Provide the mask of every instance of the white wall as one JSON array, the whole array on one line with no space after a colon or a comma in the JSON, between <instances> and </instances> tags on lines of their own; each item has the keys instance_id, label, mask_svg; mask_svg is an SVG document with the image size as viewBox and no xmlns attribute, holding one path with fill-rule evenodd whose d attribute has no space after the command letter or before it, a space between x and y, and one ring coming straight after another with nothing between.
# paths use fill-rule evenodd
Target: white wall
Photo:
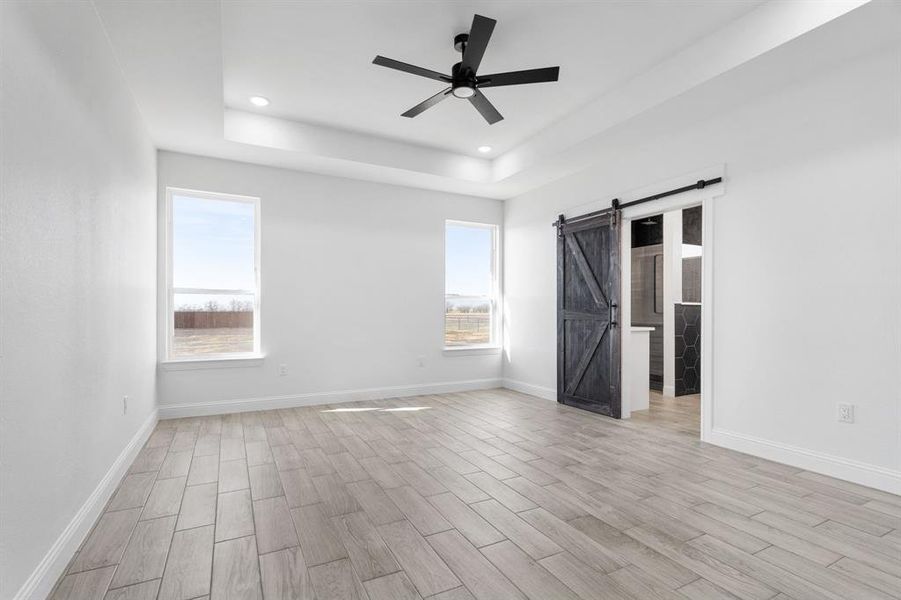
<instances>
[{"instance_id":1,"label":"white wall","mask_svg":"<svg viewBox=\"0 0 901 600\"><path fill-rule=\"evenodd\" d=\"M663 213L663 301L664 305L663 326L663 384L662 395L671 397L675 397L675 337L668 332L674 332L675 326L675 304L682 302L682 259L681 254L683 222L681 209Z\"/></svg>"},{"instance_id":2,"label":"white wall","mask_svg":"<svg viewBox=\"0 0 901 600\"><path fill-rule=\"evenodd\" d=\"M90 497L102 504L110 487L91 497L133 437L155 418L155 153L90 3L2 3L2 204L0 208L0 338L2 342L0 372L0 598L12 598L34 572L30 597L43 598L97 515L80 511ZM122 397L130 396L128 413L124 415Z\"/></svg>"},{"instance_id":3,"label":"white wall","mask_svg":"<svg viewBox=\"0 0 901 600\"><path fill-rule=\"evenodd\" d=\"M377 184L161 151L159 155L159 202L163 205L166 186L261 197L262 258L261 275L263 365L193 370L159 370L160 414L167 416L322 402L498 385L501 371L500 355L452 356L443 355L444 273L444 220L453 219L502 224L503 208L500 201ZM287 364L288 376L278 376L278 365Z\"/></svg>"},{"instance_id":4,"label":"white wall","mask_svg":"<svg viewBox=\"0 0 901 600\"><path fill-rule=\"evenodd\" d=\"M726 195L715 199L714 320L714 442L901 492L901 387L899 381L901 322L901 118L901 53L897 46L817 71L798 69L793 83L770 90L762 67L739 88L729 81L704 86L672 107L662 107L613 131L602 162L591 169L505 203L505 281L508 342L503 373L512 384L553 395L555 384L555 240L551 223L559 212L571 216L607 205L611 197L719 163L726 163ZM857 406L857 423L850 425L836 422L836 403L849 401ZM722 107L710 99L732 93L733 100Z\"/></svg>"}]
</instances>

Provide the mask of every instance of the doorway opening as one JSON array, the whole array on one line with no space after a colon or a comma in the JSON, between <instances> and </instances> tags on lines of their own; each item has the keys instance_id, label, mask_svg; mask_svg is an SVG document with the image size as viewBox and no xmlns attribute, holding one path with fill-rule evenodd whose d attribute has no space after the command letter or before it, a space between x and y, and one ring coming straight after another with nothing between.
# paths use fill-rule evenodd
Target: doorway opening
<instances>
[{"instance_id":1,"label":"doorway opening","mask_svg":"<svg viewBox=\"0 0 901 600\"><path fill-rule=\"evenodd\" d=\"M629 258L631 265L631 335L637 347L634 351L647 353L648 374L646 383L647 401L641 388L635 390L631 416L638 421L649 421L663 427L697 435L700 431L702 263L703 257L702 206L673 210L630 221L631 245Z\"/></svg>"}]
</instances>

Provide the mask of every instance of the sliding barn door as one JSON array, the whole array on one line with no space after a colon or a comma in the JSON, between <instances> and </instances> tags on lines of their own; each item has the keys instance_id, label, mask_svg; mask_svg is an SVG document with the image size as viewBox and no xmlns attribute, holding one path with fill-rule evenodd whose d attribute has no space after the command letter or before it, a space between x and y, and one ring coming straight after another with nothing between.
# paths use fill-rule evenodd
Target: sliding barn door
<instances>
[{"instance_id":1,"label":"sliding barn door","mask_svg":"<svg viewBox=\"0 0 901 600\"><path fill-rule=\"evenodd\" d=\"M561 219L558 232L557 272L558 402L617 418L621 417L620 371L620 326L617 322L620 288L620 247L618 219L612 213L570 222Z\"/></svg>"}]
</instances>

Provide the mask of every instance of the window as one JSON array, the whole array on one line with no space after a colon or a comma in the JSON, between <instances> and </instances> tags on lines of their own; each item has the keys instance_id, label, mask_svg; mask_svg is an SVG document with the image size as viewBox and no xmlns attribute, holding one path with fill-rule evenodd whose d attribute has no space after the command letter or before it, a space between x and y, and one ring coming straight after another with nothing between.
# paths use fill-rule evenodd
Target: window
<instances>
[{"instance_id":1,"label":"window","mask_svg":"<svg viewBox=\"0 0 901 600\"><path fill-rule=\"evenodd\" d=\"M166 359L174 361L250 357L260 353L259 279L259 198L172 189L167 189L168 236L167 243L167 304Z\"/></svg>"},{"instance_id":2,"label":"window","mask_svg":"<svg viewBox=\"0 0 901 600\"><path fill-rule=\"evenodd\" d=\"M497 342L497 321L496 316L498 291L497 278L497 226L484 224L446 221L445 314L445 347L450 348L481 346L494 346Z\"/></svg>"}]
</instances>

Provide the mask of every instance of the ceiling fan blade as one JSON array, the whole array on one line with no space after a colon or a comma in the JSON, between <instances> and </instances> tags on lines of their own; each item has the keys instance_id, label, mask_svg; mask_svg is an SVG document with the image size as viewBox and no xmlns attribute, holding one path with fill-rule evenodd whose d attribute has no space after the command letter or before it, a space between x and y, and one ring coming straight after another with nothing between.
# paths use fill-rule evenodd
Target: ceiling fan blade
<instances>
[{"instance_id":1,"label":"ceiling fan blade","mask_svg":"<svg viewBox=\"0 0 901 600\"><path fill-rule=\"evenodd\" d=\"M477 90L475 94L469 98L470 102L478 111L489 124L493 124L503 119L503 117L486 97Z\"/></svg>"},{"instance_id":2,"label":"ceiling fan blade","mask_svg":"<svg viewBox=\"0 0 901 600\"><path fill-rule=\"evenodd\" d=\"M440 81L447 83L451 81L450 77L434 71L381 56L376 56L373 61L374 64L405 72Z\"/></svg>"},{"instance_id":3,"label":"ceiling fan blade","mask_svg":"<svg viewBox=\"0 0 901 600\"><path fill-rule=\"evenodd\" d=\"M477 14L474 16L468 39L463 55L461 68L476 73L486 49L497 21Z\"/></svg>"},{"instance_id":4,"label":"ceiling fan blade","mask_svg":"<svg viewBox=\"0 0 901 600\"><path fill-rule=\"evenodd\" d=\"M406 111L400 116L411 118L415 117L443 100L449 96L452 89L449 87L445 89Z\"/></svg>"},{"instance_id":5,"label":"ceiling fan blade","mask_svg":"<svg viewBox=\"0 0 901 600\"><path fill-rule=\"evenodd\" d=\"M478 87L493 87L558 81L559 67L544 68L525 70L510 72L493 74L477 77L477 81Z\"/></svg>"}]
</instances>

